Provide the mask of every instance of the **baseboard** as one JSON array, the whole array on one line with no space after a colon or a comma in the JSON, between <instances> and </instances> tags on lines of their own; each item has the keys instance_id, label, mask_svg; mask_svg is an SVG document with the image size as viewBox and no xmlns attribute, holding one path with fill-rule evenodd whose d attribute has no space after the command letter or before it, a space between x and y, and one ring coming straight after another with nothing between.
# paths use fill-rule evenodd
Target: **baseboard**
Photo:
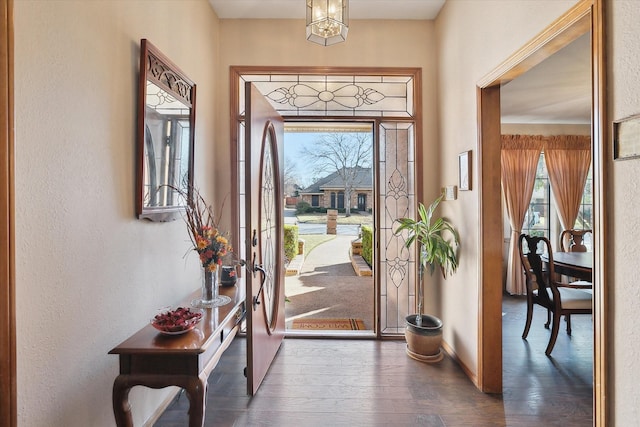
<instances>
[{"instance_id":1,"label":"baseboard","mask_svg":"<svg viewBox=\"0 0 640 427\"><path fill-rule=\"evenodd\" d=\"M473 373L473 371L469 369L467 365L462 362L453 349L447 342L443 340L441 346L450 357L460 366L463 371L478 389L477 375Z\"/></svg>"},{"instance_id":2,"label":"baseboard","mask_svg":"<svg viewBox=\"0 0 640 427\"><path fill-rule=\"evenodd\" d=\"M143 423L143 427L153 427L154 425L173 401L177 395L182 389L179 387L171 387L174 389L168 395L160 404L147 420Z\"/></svg>"}]
</instances>

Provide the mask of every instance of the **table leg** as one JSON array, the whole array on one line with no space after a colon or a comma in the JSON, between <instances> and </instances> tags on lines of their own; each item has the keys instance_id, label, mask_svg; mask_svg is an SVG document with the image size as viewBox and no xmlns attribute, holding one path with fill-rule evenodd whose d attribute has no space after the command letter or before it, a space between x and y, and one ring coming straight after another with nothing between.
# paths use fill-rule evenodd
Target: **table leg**
<instances>
[{"instance_id":1,"label":"table leg","mask_svg":"<svg viewBox=\"0 0 640 427\"><path fill-rule=\"evenodd\" d=\"M207 380L206 376L201 376L197 378L191 377L187 384L184 387L189 398L190 403L189 410L189 427L204 427L205 413Z\"/></svg>"},{"instance_id":2,"label":"table leg","mask_svg":"<svg viewBox=\"0 0 640 427\"><path fill-rule=\"evenodd\" d=\"M189 427L203 427L205 410L207 379L207 375L203 374L199 376L177 375L162 376L160 375L136 375L120 374L114 381L112 400L115 419L117 427L133 427L133 423L131 413L131 406L128 400L129 391L133 387L138 385L156 389L172 386L176 386L185 389L190 402L189 413Z\"/></svg>"},{"instance_id":3,"label":"table leg","mask_svg":"<svg viewBox=\"0 0 640 427\"><path fill-rule=\"evenodd\" d=\"M115 419L117 427L133 427L133 424L131 414L131 407L128 398L129 392L132 386L129 382L129 375L119 375L114 382L112 398Z\"/></svg>"}]
</instances>

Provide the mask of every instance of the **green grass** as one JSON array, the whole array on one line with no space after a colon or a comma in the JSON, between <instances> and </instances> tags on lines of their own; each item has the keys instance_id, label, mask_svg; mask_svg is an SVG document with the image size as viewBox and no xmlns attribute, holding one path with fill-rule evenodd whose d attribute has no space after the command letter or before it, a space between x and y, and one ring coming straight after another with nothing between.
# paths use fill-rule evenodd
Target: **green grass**
<instances>
[{"instance_id":1,"label":"green grass","mask_svg":"<svg viewBox=\"0 0 640 427\"><path fill-rule=\"evenodd\" d=\"M313 234L309 235L299 235L299 238L305 241L305 245L304 247L305 253L305 257L316 247L323 243L333 239L337 236L336 235L318 234Z\"/></svg>"},{"instance_id":2,"label":"green grass","mask_svg":"<svg viewBox=\"0 0 640 427\"><path fill-rule=\"evenodd\" d=\"M356 212L352 212L351 216L346 217L344 213L338 214L337 221L338 224L347 224L354 225L363 224L372 225L373 216L370 214L365 214ZM326 214L320 213L307 213L303 214L296 214L299 223L320 224L326 223L327 219Z\"/></svg>"}]
</instances>

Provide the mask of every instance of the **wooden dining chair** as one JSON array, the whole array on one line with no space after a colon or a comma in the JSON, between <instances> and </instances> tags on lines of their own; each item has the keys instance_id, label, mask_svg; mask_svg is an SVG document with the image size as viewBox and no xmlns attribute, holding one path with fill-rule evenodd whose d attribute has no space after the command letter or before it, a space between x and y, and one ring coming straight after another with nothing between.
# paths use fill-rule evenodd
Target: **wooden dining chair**
<instances>
[{"instance_id":1,"label":"wooden dining chair","mask_svg":"<svg viewBox=\"0 0 640 427\"><path fill-rule=\"evenodd\" d=\"M560 238L560 248L562 252L588 252L588 248L583 244L584 236L589 233L593 234L591 229L580 230L572 229L567 229L562 231ZM586 285L591 283L587 281L577 280L571 277L567 279L573 284Z\"/></svg>"},{"instance_id":2,"label":"wooden dining chair","mask_svg":"<svg viewBox=\"0 0 640 427\"><path fill-rule=\"evenodd\" d=\"M556 341L561 318L564 314L567 322L567 334L571 334L570 314L592 314L592 296L590 285L576 284L564 284L553 280L555 276L553 262L553 254L550 241L544 237L521 234L518 243L519 252L526 278L527 302L527 318L522 338L526 339L532 322L534 303L547 308L547 322L544 327L548 329L551 322L551 334L545 353L549 357ZM548 254L548 262L544 264L541 256L544 252Z\"/></svg>"},{"instance_id":3,"label":"wooden dining chair","mask_svg":"<svg viewBox=\"0 0 640 427\"><path fill-rule=\"evenodd\" d=\"M586 234L590 233L593 234L591 229L580 230L572 229L567 229L563 230L560 236L560 245L561 251L566 252L587 252L588 248L584 245L583 241Z\"/></svg>"}]
</instances>

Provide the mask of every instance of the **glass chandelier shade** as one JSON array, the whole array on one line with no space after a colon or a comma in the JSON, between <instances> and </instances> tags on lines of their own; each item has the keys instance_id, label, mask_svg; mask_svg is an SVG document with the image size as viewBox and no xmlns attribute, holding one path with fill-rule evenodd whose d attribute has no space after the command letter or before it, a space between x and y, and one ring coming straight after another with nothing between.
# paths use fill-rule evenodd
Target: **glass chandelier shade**
<instances>
[{"instance_id":1,"label":"glass chandelier shade","mask_svg":"<svg viewBox=\"0 0 640 427\"><path fill-rule=\"evenodd\" d=\"M307 40L326 46L331 45L345 41L348 33L348 0L306 0L306 30Z\"/></svg>"}]
</instances>

